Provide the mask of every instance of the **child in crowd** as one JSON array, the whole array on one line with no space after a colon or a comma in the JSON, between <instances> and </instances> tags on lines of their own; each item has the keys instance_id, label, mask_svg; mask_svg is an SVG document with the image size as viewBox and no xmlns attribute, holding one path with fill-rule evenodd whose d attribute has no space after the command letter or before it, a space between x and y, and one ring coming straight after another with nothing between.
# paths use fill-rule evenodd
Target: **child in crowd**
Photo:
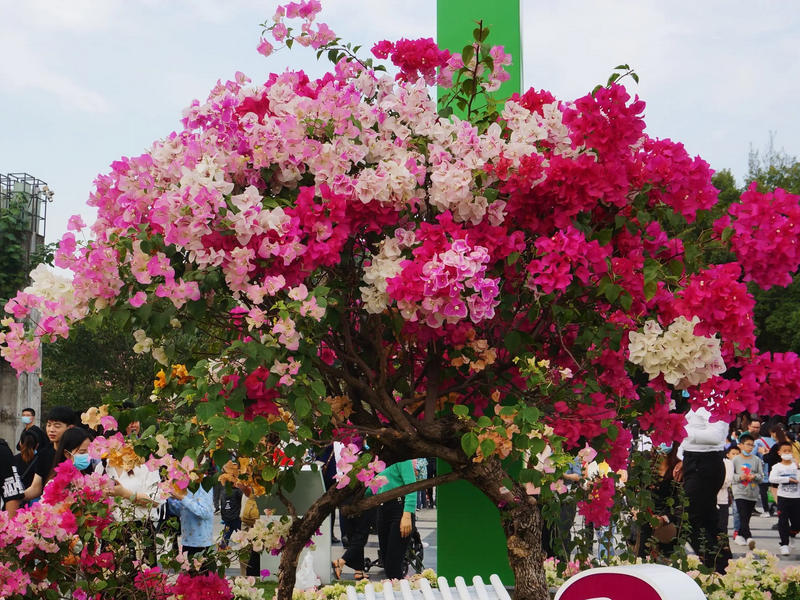
<instances>
[{"instance_id":1,"label":"child in crowd","mask_svg":"<svg viewBox=\"0 0 800 600\"><path fill-rule=\"evenodd\" d=\"M733 502L732 489L731 491L732 483L732 475L731 478L731 483L728 488L728 495L730 511L733 517L733 540L737 537L740 526L740 520L738 511L735 502ZM729 448L726 456L731 463L731 469L733 464L733 459L741 453L737 444L734 444ZM727 520L725 526L722 530L727 532Z\"/></svg>"},{"instance_id":2,"label":"child in crowd","mask_svg":"<svg viewBox=\"0 0 800 600\"><path fill-rule=\"evenodd\" d=\"M725 479L723 485L718 494L717 499L717 504L719 515L719 527L722 532L728 532L730 496L730 490L733 480L733 465L732 458L740 453L737 446L731 446L728 450L726 456L723 460L725 467Z\"/></svg>"},{"instance_id":3,"label":"child in crowd","mask_svg":"<svg viewBox=\"0 0 800 600\"><path fill-rule=\"evenodd\" d=\"M180 516L181 530L181 550L190 560L195 555L204 553L214 545L213 526L214 509L212 492L201 487L194 492L173 487L170 491L171 496L168 501L171 509ZM197 571L202 574L208 572L213 565L206 559Z\"/></svg>"},{"instance_id":4,"label":"child in crowd","mask_svg":"<svg viewBox=\"0 0 800 600\"><path fill-rule=\"evenodd\" d=\"M800 530L800 485L798 485L798 467L794 459L792 442L788 441L780 442L779 451L781 462L773 465L769 479L770 483L779 485L777 494L778 514L778 526L781 548L781 555L786 556L790 555L790 533L791 535L791 545L794 546L794 538Z\"/></svg>"},{"instance_id":5,"label":"child in crowd","mask_svg":"<svg viewBox=\"0 0 800 600\"><path fill-rule=\"evenodd\" d=\"M733 459L734 474L733 479L733 495L740 518L740 525L737 536L733 539L735 543L742 546L747 545L751 550L755 548L755 542L750 529L750 521L760 494L759 485L763 480L763 462L754 450L755 445L753 436L748 433L740 435L739 446L741 454Z\"/></svg>"}]
</instances>

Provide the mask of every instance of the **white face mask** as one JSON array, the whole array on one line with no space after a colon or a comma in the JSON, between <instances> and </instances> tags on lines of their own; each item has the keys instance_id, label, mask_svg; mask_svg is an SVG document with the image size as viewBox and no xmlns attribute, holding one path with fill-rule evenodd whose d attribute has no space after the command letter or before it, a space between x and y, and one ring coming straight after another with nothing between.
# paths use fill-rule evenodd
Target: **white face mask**
<instances>
[{"instance_id":1,"label":"white face mask","mask_svg":"<svg viewBox=\"0 0 800 600\"><path fill-rule=\"evenodd\" d=\"M782 454L781 457L782 460L786 461L790 461L793 459L793 455L791 454Z\"/></svg>"}]
</instances>

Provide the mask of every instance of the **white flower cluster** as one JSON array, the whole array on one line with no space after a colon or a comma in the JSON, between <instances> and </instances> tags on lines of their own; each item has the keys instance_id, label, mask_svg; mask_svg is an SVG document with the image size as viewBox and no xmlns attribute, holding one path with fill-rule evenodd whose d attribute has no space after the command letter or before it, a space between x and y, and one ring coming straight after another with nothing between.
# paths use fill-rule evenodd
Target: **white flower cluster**
<instances>
[{"instance_id":1,"label":"white flower cluster","mask_svg":"<svg viewBox=\"0 0 800 600\"><path fill-rule=\"evenodd\" d=\"M232 542L243 548L249 549L259 553L267 551L276 551L282 549L286 539L288 538L288 531L291 526L291 519L287 517L279 518L275 517L267 520L263 519L258 520L250 529L246 531L240 530L233 533L231 537Z\"/></svg>"},{"instance_id":2,"label":"white flower cluster","mask_svg":"<svg viewBox=\"0 0 800 600\"><path fill-rule=\"evenodd\" d=\"M44 264L39 264L30 274L32 285L24 289L24 293L34 295L45 300L70 305L75 295L75 291L71 281L63 277L57 275Z\"/></svg>"},{"instance_id":3,"label":"white flower cluster","mask_svg":"<svg viewBox=\"0 0 800 600\"><path fill-rule=\"evenodd\" d=\"M256 582L254 577L250 576L251 577L237 577L233 580L231 590L232 591L234 600L265 600L264 590L256 587L255 584Z\"/></svg>"},{"instance_id":4,"label":"white flower cluster","mask_svg":"<svg viewBox=\"0 0 800 600\"><path fill-rule=\"evenodd\" d=\"M138 354L149 353L153 345L153 339L147 336L145 331L142 328L133 332L133 336L136 342L133 348L134 352Z\"/></svg>"},{"instance_id":5,"label":"white flower cluster","mask_svg":"<svg viewBox=\"0 0 800 600\"><path fill-rule=\"evenodd\" d=\"M364 269L364 282L368 285L360 287L362 298L366 311L372 314L378 314L387 308L391 300L387 292L387 279L398 275L402 270L400 264L404 258L401 252L402 248L412 245L415 240L415 234L411 231L397 229L395 238L386 238L381 243L380 252L372 257L370 265Z\"/></svg>"},{"instance_id":6,"label":"white flower cluster","mask_svg":"<svg viewBox=\"0 0 800 600\"><path fill-rule=\"evenodd\" d=\"M683 389L700 384L714 376L724 373L726 369L721 353L719 339L694 335L694 327L700 320L696 316L690 321L682 316L677 319L664 331L654 319L646 322L643 333L629 332L629 360L634 364L640 365L652 379L663 373L665 381L678 389Z\"/></svg>"}]
</instances>

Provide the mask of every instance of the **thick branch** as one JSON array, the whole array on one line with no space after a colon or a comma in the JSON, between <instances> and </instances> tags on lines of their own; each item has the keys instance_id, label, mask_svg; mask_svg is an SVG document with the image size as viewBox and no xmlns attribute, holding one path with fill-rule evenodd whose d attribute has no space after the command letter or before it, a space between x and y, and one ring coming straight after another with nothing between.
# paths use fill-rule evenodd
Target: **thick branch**
<instances>
[{"instance_id":1,"label":"thick branch","mask_svg":"<svg viewBox=\"0 0 800 600\"><path fill-rule=\"evenodd\" d=\"M380 505L390 500L425 489L459 480L463 476L458 472L454 471L449 473L428 479L422 480L396 488L342 507L340 510L342 515L346 517L353 516Z\"/></svg>"}]
</instances>

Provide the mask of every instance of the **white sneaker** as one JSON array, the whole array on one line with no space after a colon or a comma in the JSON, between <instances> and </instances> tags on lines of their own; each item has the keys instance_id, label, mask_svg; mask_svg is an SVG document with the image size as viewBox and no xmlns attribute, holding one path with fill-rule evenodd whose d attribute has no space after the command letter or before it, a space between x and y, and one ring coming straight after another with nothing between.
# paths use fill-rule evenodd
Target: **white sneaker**
<instances>
[{"instance_id":1,"label":"white sneaker","mask_svg":"<svg viewBox=\"0 0 800 600\"><path fill-rule=\"evenodd\" d=\"M790 537L789 543L789 547L793 549L796 547L796 538L792 537Z\"/></svg>"},{"instance_id":2,"label":"white sneaker","mask_svg":"<svg viewBox=\"0 0 800 600\"><path fill-rule=\"evenodd\" d=\"M756 545L756 543L754 539L753 538L749 538L747 541L748 548L751 550L754 550Z\"/></svg>"},{"instance_id":3,"label":"white sneaker","mask_svg":"<svg viewBox=\"0 0 800 600\"><path fill-rule=\"evenodd\" d=\"M768 511L765 511L761 513L760 512L759 517L763 518L767 518L771 516Z\"/></svg>"},{"instance_id":4,"label":"white sneaker","mask_svg":"<svg viewBox=\"0 0 800 600\"><path fill-rule=\"evenodd\" d=\"M747 545L747 541L741 536L736 536L734 540L734 542L738 545L743 546Z\"/></svg>"},{"instance_id":5,"label":"white sneaker","mask_svg":"<svg viewBox=\"0 0 800 600\"><path fill-rule=\"evenodd\" d=\"M782 556L786 556L790 555L790 551L789 546L785 545L783 545L782 547L781 545L780 553Z\"/></svg>"}]
</instances>

